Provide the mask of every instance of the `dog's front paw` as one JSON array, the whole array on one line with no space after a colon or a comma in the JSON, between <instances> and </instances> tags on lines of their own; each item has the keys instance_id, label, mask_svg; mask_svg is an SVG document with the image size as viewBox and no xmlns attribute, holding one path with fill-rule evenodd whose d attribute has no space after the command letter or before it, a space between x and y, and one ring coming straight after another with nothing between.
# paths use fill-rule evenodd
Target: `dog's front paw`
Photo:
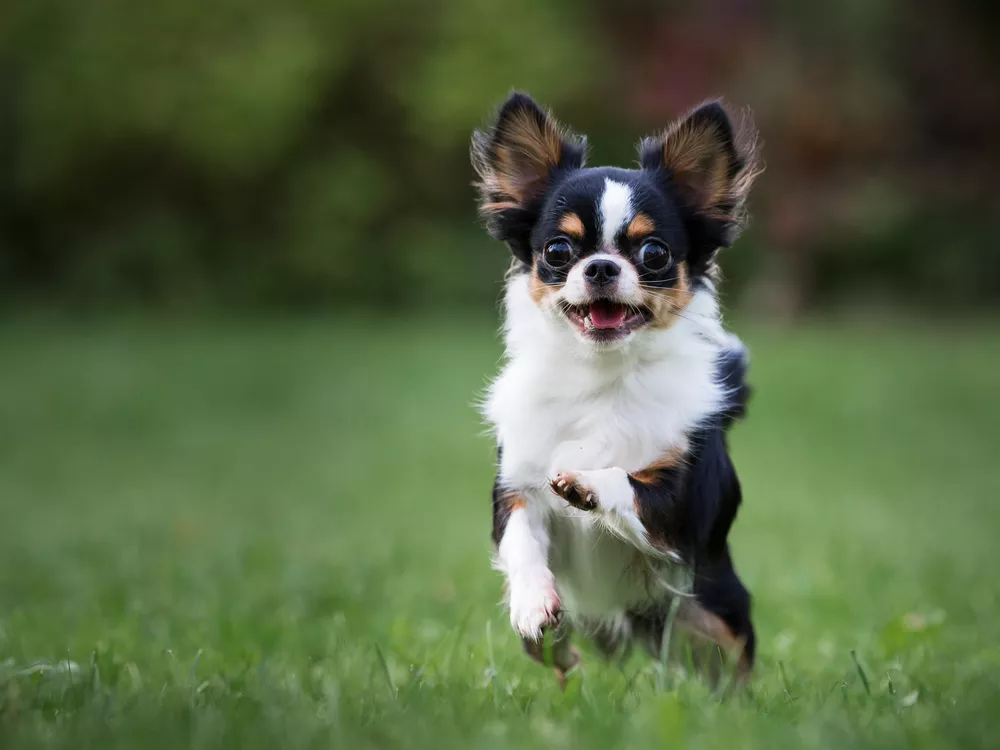
<instances>
[{"instance_id":1,"label":"dog's front paw","mask_svg":"<svg viewBox=\"0 0 1000 750\"><path fill-rule=\"evenodd\" d=\"M537 641L541 638L544 630L557 627L561 618L561 602L553 584L541 587L522 590L512 590L510 594L510 616L511 624L516 633L524 639Z\"/></svg>"},{"instance_id":2,"label":"dog's front paw","mask_svg":"<svg viewBox=\"0 0 1000 750\"><path fill-rule=\"evenodd\" d=\"M560 472L554 479L550 480L550 489L575 508L586 511L592 511L597 507L598 499L596 491L583 482L579 474L572 472Z\"/></svg>"}]
</instances>

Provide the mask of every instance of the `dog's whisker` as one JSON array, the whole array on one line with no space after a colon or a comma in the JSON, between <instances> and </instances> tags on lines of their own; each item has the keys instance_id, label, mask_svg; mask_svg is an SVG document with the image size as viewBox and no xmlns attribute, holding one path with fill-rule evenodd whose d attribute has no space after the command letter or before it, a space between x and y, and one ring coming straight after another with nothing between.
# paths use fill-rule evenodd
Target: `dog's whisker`
<instances>
[{"instance_id":1,"label":"dog's whisker","mask_svg":"<svg viewBox=\"0 0 1000 750\"><path fill-rule=\"evenodd\" d=\"M689 321L696 325L704 325L710 323L714 319L709 316L703 316L699 319L690 316L681 311L668 309L661 312ZM656 321L662 325L666 323L655 310L649 307L651 313Z\"/></svg>"}]
</instances>

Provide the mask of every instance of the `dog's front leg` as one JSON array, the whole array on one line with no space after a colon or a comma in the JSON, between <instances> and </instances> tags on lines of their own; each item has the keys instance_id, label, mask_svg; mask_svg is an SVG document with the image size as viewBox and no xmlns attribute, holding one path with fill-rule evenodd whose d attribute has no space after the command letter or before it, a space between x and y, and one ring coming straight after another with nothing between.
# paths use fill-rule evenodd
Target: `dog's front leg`
<instances>
[{"instance_id":1,"label":"dog's front leg","mask_svg":"<svg viewBox=\"0 0 1000 750\"><path fill-rule=\"evenodd\" d=\"M675 534L674 523L684 468L680 452L666 456L659 462L639 472L629 473L618 467L597 470L567 471L558 473L550 482L551 489L569 504L580 510L596 513L609 528L641 551L658 557L677 557L671 542Z\"/></svg>"},{"instance_id":2,"label":"dog's front leg","mask_svg":"<svg viewBox=\"0 0 1000 750\"><path fill-rule=\"evenodd\" d=\"M522 497L511 496L510 509L497 547L496 566L506 576L508 601L512 628L524 639L537 642L542 638L543 630L558 625L561 613L560 599L556 589L554 577L548 565L549 536L543 518L528 508Z\"/></svg>"}]
</instances>

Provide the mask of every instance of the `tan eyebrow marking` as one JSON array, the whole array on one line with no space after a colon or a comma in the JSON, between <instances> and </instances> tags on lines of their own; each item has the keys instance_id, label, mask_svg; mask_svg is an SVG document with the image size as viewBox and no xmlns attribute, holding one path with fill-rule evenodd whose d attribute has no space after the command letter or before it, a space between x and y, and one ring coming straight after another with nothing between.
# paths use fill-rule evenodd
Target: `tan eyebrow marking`
<instances>
[{"instance_id":1,"label":"tan eyebrow marking","mask_svg":"<svg viewBox=\"0 0 1000 750\"><path fill-rule=\"evenodd\" d=\"M570 212L563 215L560 220L558 227L560 231L575 239L582 239L585 234L585 230L583 222L576 213Z\"/></svg>"},{"instance_id":2,"label":"tan eyebrow marking","mask_svg":"<svg viewBox=\"0 0 1000 750\"><path fill-rule=\"evenodd\" d=\"M655 230L655 225L649 216L641 212L636 214L629 224L626 230L626 236L630 239L635 240L651 233Z\"/></svg>"}]
</instances>

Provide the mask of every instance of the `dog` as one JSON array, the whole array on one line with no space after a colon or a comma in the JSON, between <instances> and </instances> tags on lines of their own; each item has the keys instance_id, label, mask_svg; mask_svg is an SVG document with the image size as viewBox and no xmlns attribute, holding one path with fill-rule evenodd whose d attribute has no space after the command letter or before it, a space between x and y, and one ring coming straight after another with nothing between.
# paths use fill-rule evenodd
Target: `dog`
<instances>
[{"instance_id":1,"label":"dog","mask_svg":"<svg viewBox=\"0 0 1000 750\"><path fill-rule=\"evenodd\" d=\"M504 294L505 364L486 394L482 412L496 439L498 468L492 494L494 566L505 575L510 621L529 656L544 664L544 633L551 631L551 663L561 683L581 659L571 640L574 629L590 636L600 653L622 655L637 641L657 658L684 632L695 653L712 652L748 675L756 652L750 595L735 572L727 539L741 501L740 484L727 448L727 431L747 406L747 352L740 340L722 328L717 292L716 251L733 243L746 222L745 199L760 168L756 132L749 118L735 119L720 101L705 102L657 136L640 141L638 169L585 168L586 140L569 132L527 94L511 93L491 126L473 134L471 149L483 219L492 237L507 244L513 256Z\"/></svg>"}]
</instances>

